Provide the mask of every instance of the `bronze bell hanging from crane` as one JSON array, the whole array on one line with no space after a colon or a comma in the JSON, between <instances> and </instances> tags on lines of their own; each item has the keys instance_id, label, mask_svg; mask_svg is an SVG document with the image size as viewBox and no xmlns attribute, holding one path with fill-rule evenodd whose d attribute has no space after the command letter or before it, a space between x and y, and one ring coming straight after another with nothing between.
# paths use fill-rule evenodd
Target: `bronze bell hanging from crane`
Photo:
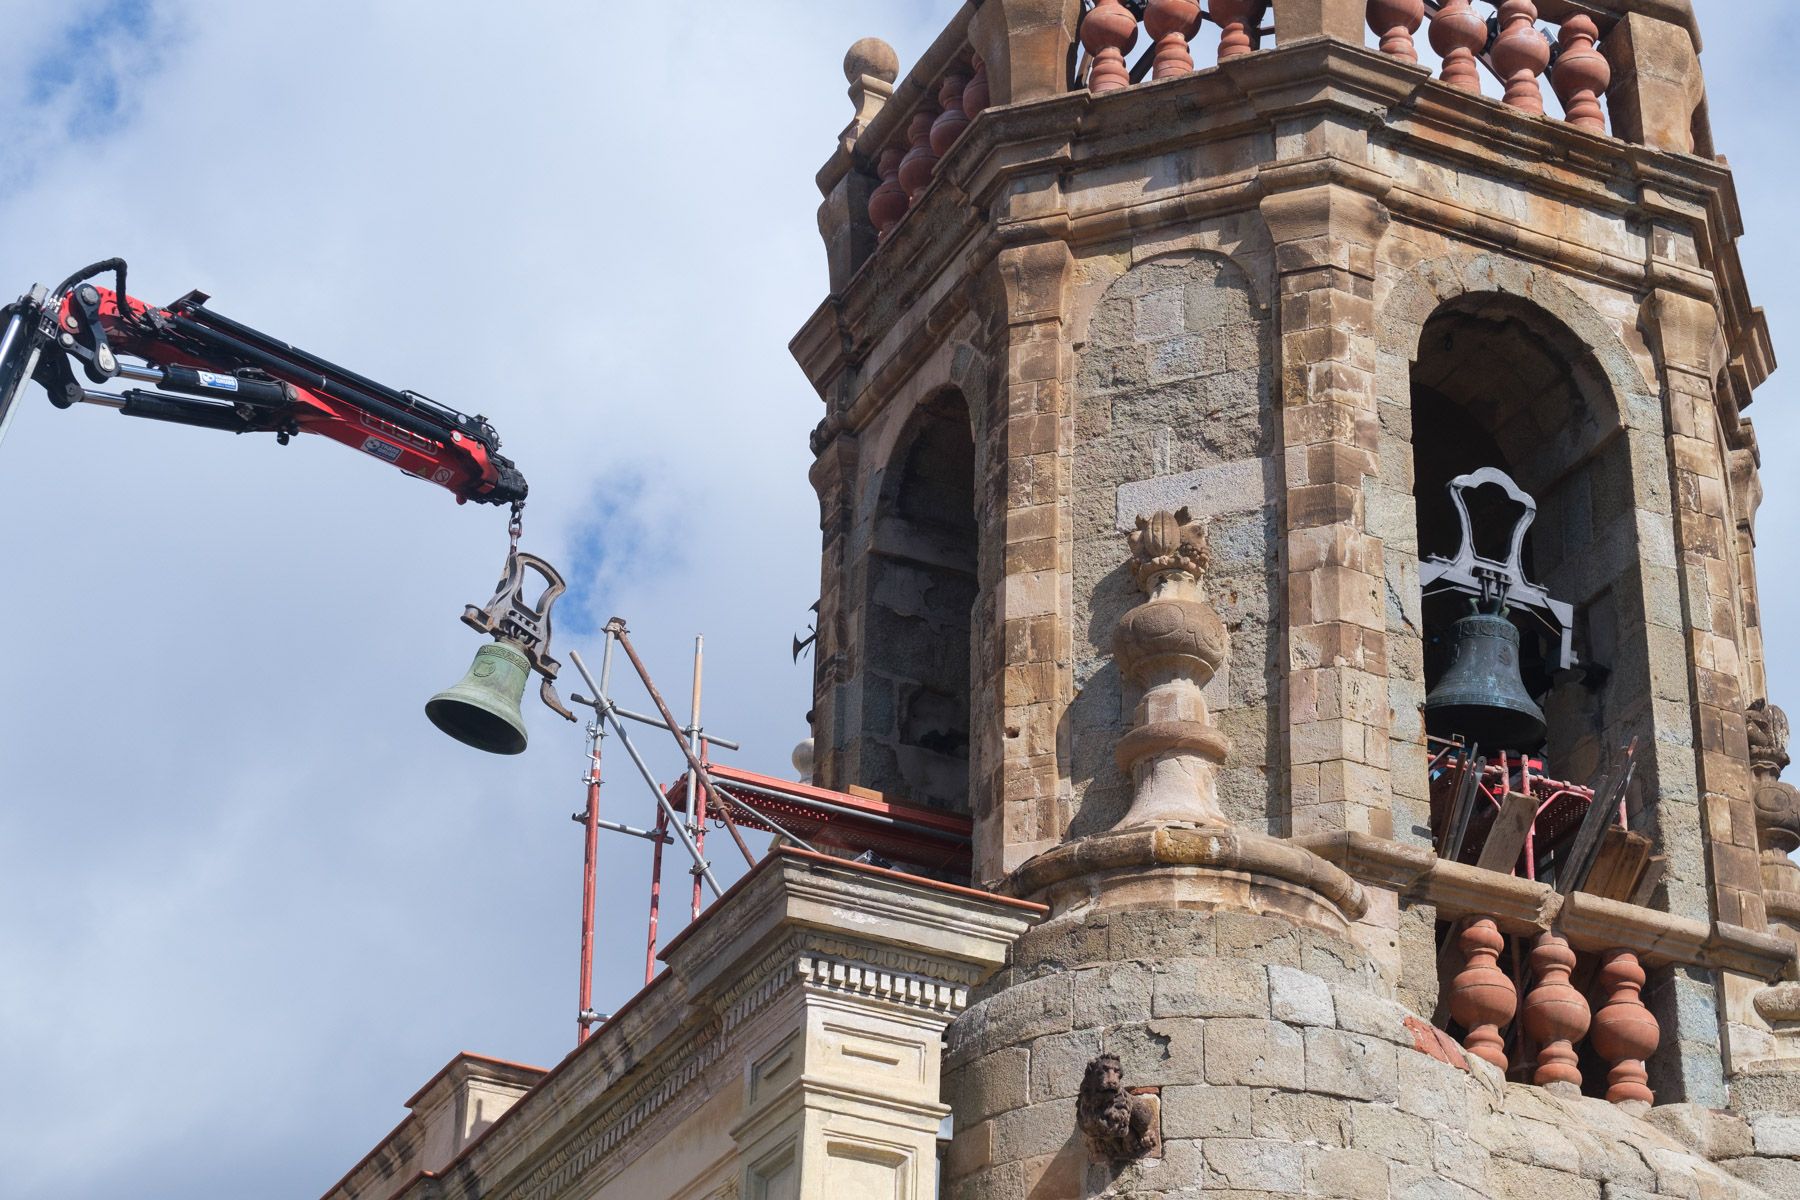
<instances>
[{"instance_id":1,"label":"bronze bell hanging from crane","mask_svg":"<svg viewBox=\"0 0 1800 1200\"><path fill-rule=\"evenodd\" d=\"M1452 661L1424 703L1427 730L1438 737L1455 738L1490 749L1529 752L1542 746L1546 732L1545 715L1524 682L1521 633L1509 614L1513 609L1541 622L1557 641L1556 668L1570 669L1575 661L1571 646L1573 609L1526 579L1522 564L1523 539L1536 516L1536 502L1498 468L1485 468L1452 480L1448 488L1461 525L1462 545L1454 559L1430 558L1421 564L1421 586L1428 593L1451 590L1470 597L1472 611L1455 622L1449 634ZM1510 533L1507 558L1501 562L1478 554L1465 493L1487 485L1499 486L1522 511Z\"/></svg>"},{"instance_id":2,"label":"bronze bell hanging from crane","mask_svg":"<svg viewBox=\"0 0 1800 1200\"><path fill-rule=\"evenodd\" d=\"M567 587L559 573L545 560L517 550L517 514L515 510L512 544L495 594L485 607L467 606L462 621L478 631L493 636L494 642L479 649L470 669L458 683L432 697L425 706L426 715L441 731L471 747L496 754L520 754L527 746L527 734L519 703L533 670L542 676L540 695L546 705L570 721L577 719L560 701L553 686L561 665L548 654L551 640L550 609ZM541 575L545 588L535 603L526 601L527 571Z\"/></svg>"}]
</instances>

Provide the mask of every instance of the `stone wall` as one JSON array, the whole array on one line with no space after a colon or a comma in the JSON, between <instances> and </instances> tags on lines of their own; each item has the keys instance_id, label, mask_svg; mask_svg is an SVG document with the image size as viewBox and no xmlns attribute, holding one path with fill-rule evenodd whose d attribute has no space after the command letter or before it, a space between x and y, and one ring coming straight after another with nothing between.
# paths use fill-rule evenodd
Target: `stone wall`
<instances>
[{"instance_id":1,"label":"stone wall","mask_svg":"<svg viewBox=\"0 0 1800 1200\"><path fill-rule=\"evenodd\" d=\"M1412 1012L1385 994L1379 974L1356 947L1338 936L1276 917L1144 910L1051 920L1020 941L1011 966L949 1030L946 1096L959 1118L945 1194L949 1200L1072 1200L1081 1196L1243 1198L1287 1195L1356 1200L1637 1200L1648 1197L1786 1197L1800 1189L1800 1130L1791 1116L1726 1114L1678 1104L1638 1117L1611 1103L1505 1082L1498 1069L1442 1043ZM1093 1162L1076 1125L1076 1098L1087 1062L1102 1052L1119 1055L1126 1086L1157 1089L1163 1145L1160 1156L1122 1164Z\"/></svg>"},{"instance_id":2,"label":"stone wall","mask_svg":"<svg viewBox=\"0 0 1800 1200\"><path fill-rule=\"evenodd\" d=\"M1088 319L1085 341L1078 346L1074 458L1076 522L1074 560L1075 699L1069 710L1076 809L1068 833L1078 836L1111 827L1129 802L1129 785L1112 758L1118 736L1130 727L1136 696L1122 686L1111 652L1118 618L1141 599L1120 554L1121 535L1140 514L1186 506L1209 522L1211 563L1205 585L1230 633L1231 656L1207 691L1208 706L1234 747L1220 778L1220 800L1229 819L1264 832L1280 824L1283 792L1274 728L1279 716L1275 623L1279 612L1277 494L1266 309L1258 303L1245 270L1223 254L1203 251L1166 252L1130 264L1106 286ZM1119 271L1119 261L1104 256L1088 264L1090 272Z\"/></svg>"}]
</instances>

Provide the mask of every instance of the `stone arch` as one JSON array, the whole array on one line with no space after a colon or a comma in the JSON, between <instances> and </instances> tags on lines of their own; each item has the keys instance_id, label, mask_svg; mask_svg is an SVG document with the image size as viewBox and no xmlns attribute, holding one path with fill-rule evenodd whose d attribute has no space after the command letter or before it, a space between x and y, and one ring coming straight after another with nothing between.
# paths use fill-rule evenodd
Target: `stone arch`
<instances>
[{"instance_id":1,"label":"stone arch","mask_svg":"<svg viewBox=\"0 0 1800 1200\"><path fill-rule=\"evenodd\" d=\"M1419 602L1419 555L1442 548L1418 544L1425 489L1442 485L1417 466L1424 401L1430 404L1435 370L1466 376L1437 381L1482 404L1473 419L1493 438L1490 448L1541 503L1534 538L1536 579L1577 606L1576 650L1612 670L1598 689L1565 680L1550 691L1544 705L1554 731L1548 750L1564 778L1587 779L1610 751L1637 735L1645 748L1635 803L1692 776L1654 743L1650 658L1661 642L1680 638L1682 601L1677 577L1661 401L1618 332L1601 313L1545 268L1475 253L1423 262L1395 286L1379 309L1377 382L1382 448L1369 525L1385 546L1397 833L1429 840L1421 708L1427 690L1426 621ZM1466 336L1468 353L1487 356L1498 380L1473 388L1455 349L1433 342L1438 336ZM1562 373L1535 386L1511 372L1542 365ZM1519 362L1492 362L1507 345L1520 348Z\"/></svg>"},{"instance_id":2,"label":"stone arch","mask_svg":"<svg viewBox=\"0 0 1800 1200\"><path fill-rule=\"evenodd\" d=\"M966 812L969 800L970 687L979 531L976 500L976 441L968 398L953 383L934 390L911 409L870 482L872 494L861 584L855 777L857 782L906 802Z\"/></svg>"},{"instance_id":3,"label":"stone arch","mask_svg":"<svg viewBox=\"0 0 1800 1200\"><path fill-rule=\"evenodd\" d=\"M1138 513L1186 505L1209 521L1212 558L1205 586L1231 632L1231 656L1208 692L1209 706L1235 747L1219 780L1222 806L1233 821L1264 832L1277 823L1285 789L1279 765L1279 631L1270 629L1278 614L1279 500L1270 321L1249 272L1226 253L1188 248L1143 258L1110 282L1095 301L1076 346L1073 583L1074 700L1068 714L1074 806L1067 833L1077 836L1110 827L1129 802L1129 787L1112 758L1138 698L1122 685L1112 659L1112 635L1120 616L1142 598L1127 574L1123 534Z\"/></svg>"}]
</instances>

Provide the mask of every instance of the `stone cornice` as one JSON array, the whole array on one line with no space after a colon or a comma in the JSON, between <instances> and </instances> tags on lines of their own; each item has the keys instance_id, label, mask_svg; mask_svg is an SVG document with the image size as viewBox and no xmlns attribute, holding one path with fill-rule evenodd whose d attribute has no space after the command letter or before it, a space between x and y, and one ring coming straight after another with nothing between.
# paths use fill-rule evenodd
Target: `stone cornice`
<instances>
[{"instance_id":1,"label":"stone cornice","mask_svg":"<svg viewBox=\"0 0 1800 1200\"><path fill-rule=\"evenodd\" d=\"M1040 895L1071 881L1090 879L1110 872L1170 869L1188 869L1249 878L1299 889L1350 922L1365 916L1370 902L1362 887L1343 870L1303 844L1227 827L1169 824L1116 830L1060 844L1021 865L1006 882L1009 890L1020 895Z\"/></svg>"},{"instance_id":2,"label":"stone cornice","mask_svg":"<svg viewBox=\"0 0 1800 1200\"><path fill-rule=\"evenodd\" d=\"M1441 918L1489 917L1505 932L1516 934L1555 930L1579 950L1630 949L1648 962L1668 962L1727 970L1765 980L1777 978L1794 958L1794 944L1777 936L1719 922L1709 923L1580 892L1561 897L1550 885L1444 860L1428 849L1358 833L1338 832L1295 838L1297 844L1330 861L1361 882L1396 892L1409 901L1435 905Z\"/></svg>"},{"instance_id":3,"label":"stone cornice","mask_svg":"<svg viewBox=\"0 0 1800 1200\"><path fill-rule=\"evenodd\" d=\"M775 851L663 952L670 969L630 1002L432 1182L433 1196L544 1200L588 1192L596 1174L625 1164L694 1099L713 1092L700 1084L713 1071L742 1069L733 1056L752 1021L789 997L811 993L850 999L941 1024L966 1005L968 991L1000 965L1011 942L1042 910L1010 899L793 851Z\"/></svg>"},{"instance_id":4,"label":"stone cornice","mask_svg":"<svg viewBox=\"0 0 1800 1200\"><path fill-rule=\"evenodd\" d=\"M1054 238L1086 245L1203 216L1252 209L1290 164L1276 158L1275 131L1322 113L1368 128L1369 146L1354 159L1331 154L1333 182L1382 195L1398 216L1622 288L1668 287L1716 302L1733 348L1754 387L1773 365L1766 330L1745 293L1733 240L1741 224L1729 169L1703 157L1653 150L1456 90L1412 66L1357 46L1321 39L1247 55L1172 81L1139 85L1097 98L1085 92L984 111L941 162L937 180L840 293L820 308L792 344L804 370L824 395L846 370L868 371L841 402L866 411L890 388L872 383L895 360L917 361L921 331L942 321L915 319L912 336L888 347L851 335L879 338L923 300L934 308L946 293L962 291L1004 245ZM1591 213L1609 214L1621 221L1668 223L1694 237L1700 269L1650 255L1637 260L1416 188L1390 177L1370 159L1377 154L1399 155L1487 174ZM1082 177L1128 163L1233 143L1246 142L1237 159L1262 164L1146 189L1129 203L1088 210L1078 202Z\"/></svg>"}]
</instances>

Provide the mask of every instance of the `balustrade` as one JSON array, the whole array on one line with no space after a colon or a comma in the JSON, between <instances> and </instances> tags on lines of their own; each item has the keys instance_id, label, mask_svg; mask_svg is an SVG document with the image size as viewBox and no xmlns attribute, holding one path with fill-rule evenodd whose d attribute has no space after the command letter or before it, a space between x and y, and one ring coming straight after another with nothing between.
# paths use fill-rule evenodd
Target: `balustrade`
<instances>
[{"instance_id":1,"label":"balustrade","mask_svg":"<svg viewBox=\"0 0 1800 1200\"><path fill-rule=\"evenodd\" d=\"M1633 46L1623 41L1610 52L1608 36L1622 20L1610 7L1593 16L1558 2L1530 0L1366 0L1365 18L1381 53L1404 62L1418 64L1421 32L1441 62L1440 79L1451 87L1479 94L1487 72L1505 104L1523 113L1545 114L1544 75L1571 125L1603 133L1610 127L1606 97L1613 86L1615 55L1630 79ZM1274 0L1089 0L1078 28L1080 55L1071 86L1101 95L1149 82L1177 79L1209 65L1200 55L1208 23L1219 31L1212 61L1221 64L1269 45L1279 27L1283 39L1319 35L1306 16L1289 19ZM868 201L869 219L882 237L896 227L930 184L938 164L991 101L988 64L965 44L951 63L935 57L927 75L908 84L909 109L899 120L884 123L886 145L860 147L879 180ZM1642 104L1631 96L1616 96L1625 133L1649 141ZM1342 38L1350 31L1328 23L1323 32ZM1140 24L1148 47L1133 57L1140 42ZM1658 124L1656 145L1668 141Z\"/></svg>"},{"instance_id":2,"label":"balustrade","mask_svg":"<svg viewBox=\"0 0 1800 1200\"><path fill-rule=\"evenodd\" d=\"M1409 62L1418 61L1413 37L1426 15L1430 16L1429 42L1442 61L1441 80L1470 93L1481 91L1480 67L1486 66L1503 88L1502 102L1531 114L1545 113L1540 77L1549 71L1551 84L1569 123L1606 133L1607 119L1600 101L1612 82L1611 65L1598 48L1602 30L1592 17L1578 13L1564 19L1554 42L1539 26L1540 11L1534 0L1497 0L1488 6L1494 10L1493 28L1469 0L1367 0L1368 24L1380 39L1380 51Z\"/></svg>"},{"instance_id":3,"label":"balustrade","mask_svg":"<svg viewBox=\"0 0 1800 1200\"><path fill-rule=\"evenodd\" d=\"M1493 918L1472 917L1451 928L1442 982L1448 1015L1464 1032L1462 1044L1467 1053L1499 1068L1516 1081L1548 1086L1583 1087L1580 1048L1583 1042L1609 1067L1605 1078L1586 1080L1587 1091L1620 1105L1648 1105L1653 1102L1646 1062L1660 1047L1660 1025L1640 997L1647 976L1635 952L1625 948L1580 953L1555 930L1536 933L1527 952L1518 935L1511 943L1517 979L1503 966L1510 943Z\"/></svg>"},{"instance_id":4,"label":"balustrade","mask_svg":"<svg viewBox=\"0 0 1800 1200\"><path fill-rule=\"evenodd\" d=\"M968 127L990 104L989 73L984 59L966 50L944 68L941 76L904 118L903 133L896 133L874 156L874 169L879 181L868 197L868 218L882 240L901 222L934 178L940 160L961 139Z\"/></svg>"}]
</instances>

